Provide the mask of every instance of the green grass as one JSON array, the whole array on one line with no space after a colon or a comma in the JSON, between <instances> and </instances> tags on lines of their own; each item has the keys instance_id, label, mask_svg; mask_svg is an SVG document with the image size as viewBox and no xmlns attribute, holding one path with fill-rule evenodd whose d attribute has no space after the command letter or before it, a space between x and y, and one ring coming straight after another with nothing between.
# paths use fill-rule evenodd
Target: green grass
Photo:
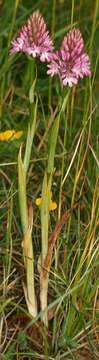
<instances>
[{"instance_id":1,"label":"green grass","mask_svg":"<svg viewBox=\"0 0 99 360\"><path fill-rule=\"evenodd\" d=\"M95 359L99 358L99 247L99 107L99 45L99 7L98 0L84 0L36 1L30 0L9 1L0 0L0 13L2 20L0 26L0 36L1 58L0 75L1 79L0 90L1 99L0 110L0 132L10 129L23 130L23 137L18 140L4 142L0 141L0 298L1 308L0 306L1 359L20 359L65 359L69 360ZM53 253L50 272L48 292L48 310L53 313L53 317L49 322L49 327L44 332L40 319L41 315L40 311L35 320L27 320L27 310L21 280L22 275L19 269L21 263L24 268L21 244L23 238L19 211L17 159L20 146L23 142L23 153L29 119L29 97L31 66L30 62L25 54L17 54L9 57L10 40L25 22L28 16L38 7L47 22L48 27L58 49L66 33L74 24L80 28L85 42L85 50L90 56L92 76L90 80L85 78L79 81L78 85L71 90L66 110L62 113L54 164L54 171L52 187L53 195L53 201L57 202L57 210L50 213L49 236L54 229L56 224L66 210L71 208L76 201L81 198L80 203L67 220L58 235ZM41 232L40 211L35 204L35 199L41 194L44 171L47 165L48 145L51 134L51 116L59 102L61 97L59 79L55 76L51 81L46 74L46 66L36 59L37 75L36 91L38 98L37 126L33 144L30 165L28 172L27 187L27 195L33 205L34 217L33 238L36 293L39 300L39 275L37 269L37 263L41 248Z\"/></svg>"}]
</instances>

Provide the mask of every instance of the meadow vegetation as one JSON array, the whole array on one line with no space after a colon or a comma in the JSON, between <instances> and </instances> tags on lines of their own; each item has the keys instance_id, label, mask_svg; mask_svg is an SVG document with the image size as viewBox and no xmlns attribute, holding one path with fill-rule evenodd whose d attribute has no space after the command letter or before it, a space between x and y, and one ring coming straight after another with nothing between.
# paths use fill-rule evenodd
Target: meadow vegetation
<instances>
[{"instance_id":1,"label":"meadow vegetation","mask_svg":"<svg viewBox=\"0 0 99 360\"><path fill-rule=\"evenodd\" d=\"M99 0L85 0L23 0L0 0L0 13L1 17L0 30L1 65L0 70L0 201L0 348L2 360L28 360L32 359L65 360L99 360L99 354L99 206L99 89ZM11 41L18 33L29 17L37 8L43 16L56 50L60 48L64 36L74 27L80 29L84 42L84 53L88 53L90 61L91 77L86 76L71 87L66 86L62 88L58 74L52 78L47 73L47 65L38 58L33 62L30 55L20 52L10 55ZM32 239L34 256L34 269L35 291L39 310L34 318L29 311L26 286L26 273L24 265L26 257L22 250L22 242L25 232L22 228L22 221L20 217L18 190L18 156L20 147L23 161L29 121L31 126L34 114L31 99L31 95L36 104L36 127L34 135L29 166L27 166L26 156L24 162L27 170L26 183L26 191L28 202L29 226L32 222L31 213L33 209ZM49 247L52 243L52 250L46 268L49 273L47 280L48 286L47 306L46 310L47 322L44 317L44 311L42 305L40 308L40 284L44 282L44 272L40 281L40 267L44 267L45 257L40 264L41 238L44 234L45 227L47 236L47 221L49 221L48 235L49 239ZM46 218L44 212L47 192L50 206ZM55 124L56 117L59 121L59 130ZM53 147L56 140L56 149L50 151L52 143ZM54 124L54 138L51 131ZM36 88L32 88L34 78ZM64 105L60 111L62 103ZM65 104L61 101L65 100Z\"/></svg>"}]
</instances>

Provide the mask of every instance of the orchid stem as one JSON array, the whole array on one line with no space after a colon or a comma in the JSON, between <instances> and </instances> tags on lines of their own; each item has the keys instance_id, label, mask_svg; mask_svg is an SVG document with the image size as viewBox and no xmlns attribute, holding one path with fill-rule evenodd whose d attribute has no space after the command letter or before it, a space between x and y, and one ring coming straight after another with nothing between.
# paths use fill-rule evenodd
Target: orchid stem
<instances>
[{"instance_id":1,"label":"orchid stem","mask_svg":"<svg viewBox=\"0 0 99 360\"><path fill-rule=\"evenodd\" d=\"M37 315L37 303L35 294L34 281L34 259L33 252L32 237L33 215L32 206L33 205L29 204L29 208L27 202L26 187L27 173L29 165L32 147L36 124L37 110L38 99L36 97L36 102L34 102L34 92L36 81L36 77L35 80L31 83L32 79L33 81L34 73L34 62L32 62L31 67L31 74L30 85L31 85L29 94L30 106L30 119L28 127L24 159L22 162L21 152L22 146L21 146L18 157L18 178L19 198L20 214L23 233L24 237L23 238L22 244L24 260L25 268L26 268L27 288L24 284L24 292L27 305L29 313L34 317Z\"/></svg>"},{"instance_id":2,"label":"orchid stem","mask_svg":"<svg viewBox=\"0 0 99 360\"><path fill-rule=\"evenodd\" d=\"M50 195L52 180L53 171L54 167L54 163L55 153L58 135L61 116L62 112L64 111L67 104L68 98L70 91L63 97L63 101L61 107L61 108L56 118L52 127L50 141L50 147L48 159L48 164L47 169L44 176L43 182L42 193L41 214L41 220L42 240L42 245L41 264L43 268L42 268L40 276L40 299L41 311L45 311L42 317L42 320L47 327L48 325L48 320L46 308L47 308L47 300L48 288L49 274L50 268L49 264L48 267L44 268L45 259L46 259L48 252L48 236L49 216L49 207ZM50 261L51 263L51 258Z\"/></svg>"}]
</instances>

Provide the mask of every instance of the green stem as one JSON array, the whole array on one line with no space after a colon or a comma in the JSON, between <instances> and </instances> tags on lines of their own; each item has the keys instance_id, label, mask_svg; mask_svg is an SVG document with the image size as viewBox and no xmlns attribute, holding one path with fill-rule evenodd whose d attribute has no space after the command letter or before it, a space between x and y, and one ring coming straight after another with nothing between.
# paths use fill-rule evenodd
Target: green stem
<instances>
[{"instance_id":1,"label":"green stem","mask_svg":"<svg viewBox=\"0 0 99 360\"><path fill-rule=\"evenodd\" d=\"M72 131L72 125L73 115L74 105L74 101L75 91L76 87L74 86L72 91L71 104L71 108L70 121L70 137L71 139Z\"/></svg>"},{"instance_id":2,"label":"green stem","mask_svg":"<svg viewBox=\"0 0 99 360\"><path fill-rule=\"evenodd\" d=\"M47 172L49 176L52 172L53 174L54 163L54 159L56 146L57 140L59 129L60 121L62 112L64 112L66 107L70 92L70 89L67 94L65 93L63 97L61 108L59 112L59 113L54 121L52 128L50 139L50 145L51 143L48 157L48 161Z\"/></svg>"},{"instance_id":3,"label":"green stem","mask_svg":"<svg viewBox=\"0 0 99 360\"><path fill-rule=\"evenodd\" d=\"M38 99L36 99L36 103L34 103L34 93L36 81L36 77L34 81L34 61L31 61L30 64L30 90L29 94L30 106L30 117L29 121L27 137L26 144L24 159L23 163L21 157L21 148L20 150L18 158L18 174L19 194L19 198L20 210L21 220L23 232L24 235L27 232L28 228L28 210L27 205L26 186L26 182L27 172L29 165L33 140L35 132L36 123L37 109ZM31 84L32 82L32 86Z\"/></svg>"},{"instance_id":4,"label":"green stem","mask_svg":"<svg viewBox=\"0 0 99 360\"><path fill-rule=\"evenodd\" d=\"M92 57L92 53L93 45L92 47L93 44L94 36L96 29L96 21L98 13L99 0L96 0L94 13L93 18L93 22L91 35L90 40L90 60Z\"/></svg>"},{"instance_id":5,"label":"green stem","mask_svg":"<svg viewBox=\"0 0 99 360\"><path fill-rule=\"evenodd\" d=\"M41 214L41 222L42 240L42 260L41 262L43 267L45 259L48 251L48 233L49 215L49 209L50 197L50 193L52 180L52 176L51 174L48 183L47 182L47 175L45 171L45 173L43 182L42 191L42 197Z\"/></svg>"},{"instance_id":6,"label":"green stem","mask_svg":"<svg viewBox=\"0 0 99 360\"><path fill-rule=\"evenodd\" d=\"M24 289L25 297L28 309L30 314L34 317L37 315L37 303L35 294L34 281L34 257L33 252L32 235L32 227L33 226L29 227L25 235L24 236L22 243L23 252L25 268L26 268L27 287L27 291L25 290L25 286Z\"/></svg>"},{"instance_id":7,"label":"green stem","mask_svg":"<svg viewBox=\"0 0 99 360\"><path fill-rule=\"evenodd\" d=\"M74 10L74 6L75 0L72 0L72 4L71 17L71 30L73 26L73 22Z\"/></svg>"},{"instance_id":8,"label":"green stem","mask_svg":"<svg viewBox=\"0 0 99 360\"><path fill-rule=\"evenodd\" d=\"M18 182L19 198L20 213L22 228L24 236L27 231L29 226L28 219L28 212L27 205L26 188L26 169L24 167L21 157L21 147L19 152L18 159Z\"/></svg>"},{"instance_id":9,"label":"green stem","mask_svg":"<svg viewBox=\"0 0 99 360\"><path fill-rule=\"evenodd\" d=\"M42 195L41 214L41 221L42 241L42 266L44 266L44 262L48 252L48 235L49 215L49 209L50 193L51 189L52 179L54 164L55 151L57 142L57 140L59 129L60 120L62 112L64 111L67 104L68 98L70 91L68 91L68 92L63 98L63 100L60 111L55 120L52 127L50 141L50 148L48 158L48 163L47 170L44 176L42 191ZM48 284L49 276L50 266L44 270L46 271L44 273L43 269L41 270L40 281L40 299L41 311L45 311L43 310L47 307L47 302ZM43 315L42 320L47 327L48 325L47 313L46 310Z\"/></svg>"},{"instance_id":10,"label":"green stem","mask_svg":"<svg viewBox=\"0 0 99 360\"><path fill-rule=\"evenodd\" d=\"M37 315L37 303L35 295L34 280L34 258L33 254L32 235L32 228L33 216L32 211L30 214L30 206L29 209L29 217L28 214L27 198L26 191L26 187L27 173L29 165L33 140L35 132L36 123L37 109L38 100L36 97L36 104L34 101L34 91L35 87L36 79L34 81L34 64L33 60L30 64L30 90L29 94L30 106L30 119L28 127L27 137L26 144L24 159L24 161L22 161L21 154L21 147L20 149L18 157L18 178L19 198L20 212L22 227L23 232L24 236L22 244L23 250L24 261L26 269L27 283L27 290L25 286L24 287L24 291L28 309L30 313L33 317Z\"/></svg>"},{"instance_id":11,"label":"green stem","mask_svg":"<svg viewBox=\"0 0 99 360\"><path fill-rule=\"evenodd\" d=\"M64 154L63 152L62 161L61 176L60 186L59 199L59 206L58 217L60 220L61 214L61 207L62 191L62 185L63 177L64 167L64 163L65 157L64 159ZM67 103L67 108L65 120L65 125L64 140L64 149L66 148L67 132L67 127L68 117L69 101ZM59 246L59 242L57 240L57 247Z\"/></svg>"},{"instance_id":12,"label":"green stem","mask_svg":"<svg viewBox=\"0 0 99 360\"><path fill-rule=\"evenodd\" d=\"M36 103L31 104L32 110L32 114L30 120L31 121L32 119L32 124L30 127L30 122L28 126L28 131L26 143L26 147L24 159L24 167L26 171L27 172L29 165L30 160L31 152L33 142L34 134L35 136L36 120L37 113L38 97L36 100Z\"/></svg>"}]
</instances>

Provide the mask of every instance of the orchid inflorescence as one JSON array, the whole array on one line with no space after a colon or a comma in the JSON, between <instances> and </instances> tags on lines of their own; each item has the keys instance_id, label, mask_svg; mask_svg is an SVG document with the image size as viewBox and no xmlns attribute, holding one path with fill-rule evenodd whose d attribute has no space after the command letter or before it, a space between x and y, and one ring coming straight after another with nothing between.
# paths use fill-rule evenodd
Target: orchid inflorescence
<instances>
[{"instance_id":1,"label":"orchid inflorescence","mask_svg":"<svg viewBox=\"0 0 99 360\"><path fill-rule=\"evenodd\" d=\"M59 76L64 86L68 84L71 88L73 84L77 84L79 77L83 78L84 75L91 76L90 67L89 57L86 52L82 54L82 51L84 46L84 42L79 29L74 28L68 32L67 36L64 37L61 47L58 53L57 54L57 59L52 61L48 66L49 70L48 69L47 74L49 74L52 76L55 74L59 74Z\"/></svg>"},{"instance_id":2,"label":"orchid inflorescence","mask_svg":"<svg viewBox=\"0 0 99 360\"><path fill-rule=\"evenodd\" d=\"M54 48L53 43L49 36L49 32L47 31L46 30L46 24L42 16L39 12L39 10L36 10L30 17L27 21L26 25L24 25L16 40L12 40L12 43L13 47L10 51L10 55L11 54L15 52L24 52L30 55L34 58L36 57L40 57L41 62L47 61L51 61L50 60L55 58L55 54L52 52Z\"/></svg>"},{"instance_id":3,"label":"orchid inflorescence","mask_svg":"<svg viewBox=\"0 0 99 360\"><path fill-rule=\"evenodd\" d=\"M36 10L30 17L27 21L26 25L24 25L16 40L12 40L12 49L10 50L10 54L17 52L24 52L30 55L34 58L39 56L41 63L46 61L49 63L47 72L52 78L56 74L58 74L60 79L63 86L69 85L71 88L73 85L78 83L78 79L84 77L84 75L89 76L91 75L90 68L90 64L89 57L87 53L82 53L84 46L84 42L79 28L74 28L70 30L64 38L61 47L59 51L53 53L54 46L47 30L46 32L46 24L42 16L39 11L40 10Z\"/></svg>"}]
</instances>

